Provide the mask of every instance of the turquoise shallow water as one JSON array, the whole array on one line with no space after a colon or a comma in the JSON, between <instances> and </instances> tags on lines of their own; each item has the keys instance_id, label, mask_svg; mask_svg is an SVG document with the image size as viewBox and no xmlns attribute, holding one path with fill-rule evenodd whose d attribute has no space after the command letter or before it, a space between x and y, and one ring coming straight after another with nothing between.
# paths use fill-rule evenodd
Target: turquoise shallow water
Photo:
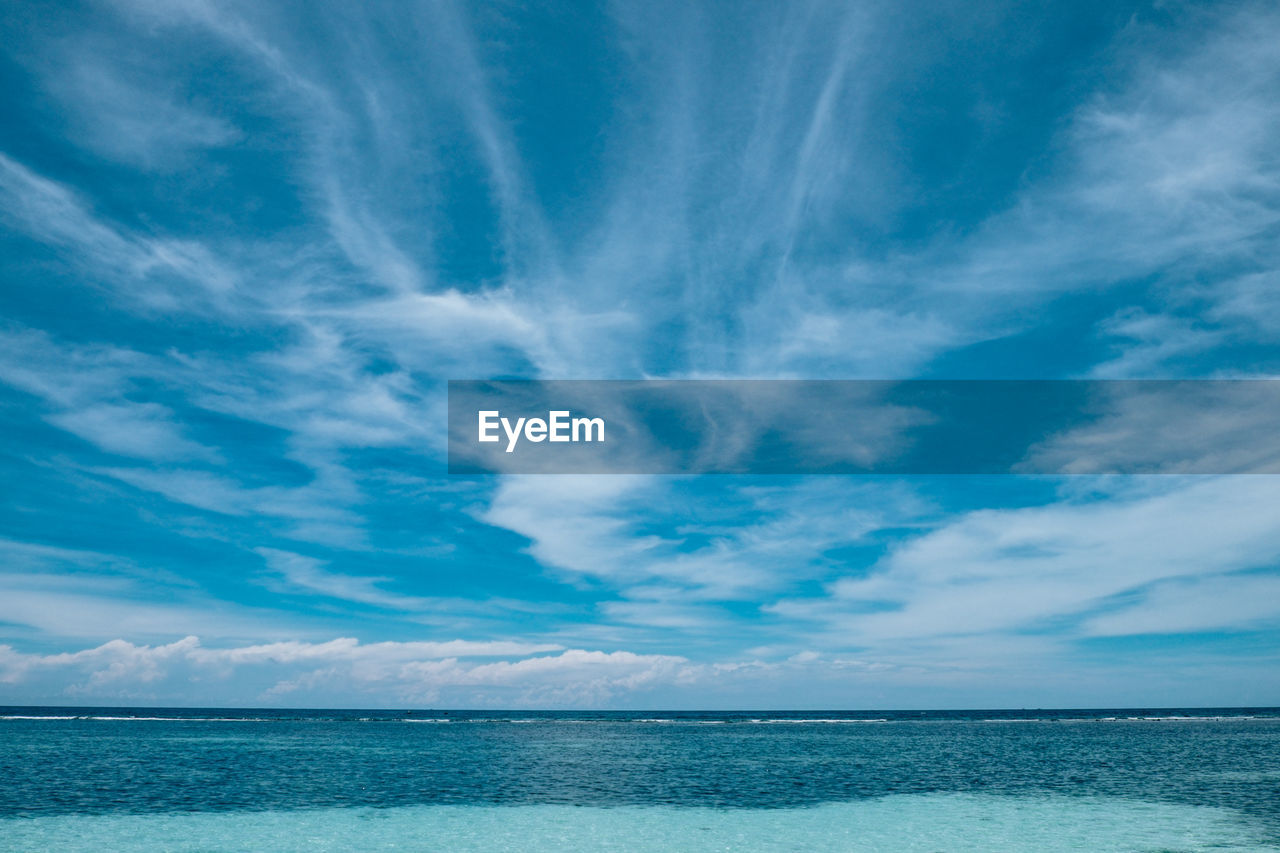
<instances>
[{"instance_id":1,"label":"turquoise shallow water","mask_svg":"<svg viewBox=\"0 0 1280 853\"><path fill-rule=\"evenodd\" d=\"M954 712L548 713L0 708L0 850L742 850L1012 850L1165 851L1280 850L1280 716L1273 709Z\"/></svg>"},{"instance_id":2,"label":"turquoise shallow water","mask_svg":"<svg viewBox=\"0 0 1280 853\"><path fill-rule=\"evenodd\" d=\"M442 850L702 851L996 851L1251 851L1271 849L1261 832L1242 815L1229 809L1128 801L1123 799L934 794L904 795L803 808L734 810L672 807L476 806L416 806L385 809L359 808L187 814L63 816L0 821L5 847L12 850L115 851L369 851Z\"/></svg>"}]
</instances>

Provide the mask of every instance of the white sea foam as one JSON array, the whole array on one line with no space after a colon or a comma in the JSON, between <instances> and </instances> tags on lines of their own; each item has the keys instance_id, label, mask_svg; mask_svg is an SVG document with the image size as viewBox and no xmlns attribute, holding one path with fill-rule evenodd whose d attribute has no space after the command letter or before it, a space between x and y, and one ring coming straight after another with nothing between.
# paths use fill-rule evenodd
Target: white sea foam
<instances>
[{"instance_id":1,"label":"white sea foam","mask_svg":"<svg viewBox=\"0 0 1280 853\"><path fill-rule=\"evenodd\" d=\"M1085 723L1108 722L1116 723L1139 722L1226 722L1264 720L1275 720L1275 717L1251 715L1198 715L1194 716L1178 715L1169 716L1081 717L1043 717L1021 718L984 718L979 722L994 723Z\"/></svg>"},{"instance_id":2,"label":"white sea foam","mask_svg":"<svg viewBox=\"0 0 1280 853\"><path fill-rule=\"evenodd\" d=\"M219 717L128 716L92 715L0 715L0 720L18 720L63 721L71 720L90 721L158 722L269 722L278 721L271 718Z\"/></svg>"},{"instance_id":3,"label":"white sea foam","mask_svg":"<svg viewBox=\"0 0 1280 853\"><path fill-rule=\"evenodd\" d=\"M888 851L1094 851L1172 850L1255 851L1269 848L1261 829L1233 810L1111 798L1088 798L932 794L895 796L797 809L728 809L653 807L590 808L556 805L522 806L430 806L148 815L61 816L0 819L0 846L14 850L102 851L173 851L183 853L253 850L292 851L405 850L492 851L705 851Z\"/></svg>"},{"instance_id":4,"label":"white sea foam","mask_svg":"<svg viewBox=\"0 0 1280 853\"><path fill-rule=\"evenodd\" d=\"M401 722L412 723L451 723L455 721L447 718L406 718L401 720Z\"/></svg>"},{"instance_id":5,"label":"white sea foam","mask_svg":"<svg viewBox=\"0 0 1280 853\"><path fill-rule=\"evenodd\" d=\"M846 724L869 723L884 723L889 721L883 718L841 718L819 719L791 718L770 718L766 719L752 719L747 722L754 724Z\"/></svg>"},{"instance_id":6,"label":"white sea foam","mask_svg":"<svg viewBox=\"0 0 1280 853\"><path fill-rule=\"evenodd\" d=\"M106 721L145 721L178 722L271 722L277 721L269 718L229 717L190 717L136 716L88 716L83 719Z\"/></svg>"}]
</instances>

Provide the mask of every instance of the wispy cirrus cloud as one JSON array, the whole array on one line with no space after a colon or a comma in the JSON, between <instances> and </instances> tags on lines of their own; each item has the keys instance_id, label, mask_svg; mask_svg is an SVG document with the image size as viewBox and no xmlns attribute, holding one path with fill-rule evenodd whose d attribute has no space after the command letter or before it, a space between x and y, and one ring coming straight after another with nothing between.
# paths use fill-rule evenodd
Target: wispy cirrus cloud
<instances>
[{"instance_id":1,"label":"wispy cirrus cloud","mask_svg":"<svg viewBox=\"0 0 1280 853\"><path fill-rule=\"evenodd\" d=\"M1240 592L1265 587L1280 562L1280 538L1268 512L1278 488L1269 476L1246 476L1122 486L1034 507L972 510L894 548L863 577L839 579L830 585L830 597L781 601L769 608L781 615L826 622L856 644L877 647L902 640L1047 632L1069 642L1075 635L1074 625L1108 626L1108 633L1167 633L1192 624L1181 618L1150 618L1151 613L1190 581L1219 589L1226 600L1237 600ZM1249 630L1260 620L1280 620L1280 606L1261 606L1233 612L1227 607L1206 608L1195 622L1201 629ZM1270 575L1252 576L1248 571L1266 571Z\"/></svg>"},{"instance_id":2,"label":"wispy cirrus cloud","mask_svg":"<svg viewBox=\"0 0 1280 853\"><path fill-rule=\"evenodd\" d=\"M211 303L223 299L236 283L234 274L201 242L177 237L136 233L119 227L95 214L76 192L38 173L0 152L0 195L4 219L37 241L66 250L77 268L88 273L89 282L108 277L114 285L108 292L119 298L140 304L145 311L181 306L181 310L209 309Z\"/></svg>"},{"instance_id":3,"label":"wispy cirrus cloud","mask_svg":"<svg viewBox=\"0 0 1280 853\"><path fill-rule=\"evenodd\" d=\"M285 590L293 589L354 603L399 610L420 610L433 603L428 599L389 592L380 587L389 578L369 578L341 574L326 569L324 561L303 555L267 548L258 548L258 552L272 570L283 581Z\"/></svg>"},{"instance_id":4,"label":"wispy cirrus cloud","mask_svg":"<svg viewBox=\"0 0 1280 853\"><path fill-rule=\"evenodd\" d=\"M61 347L46 334L21 329L0 330L0 380L38 397L47 408L46 421L86 440L107 452L149 460L170 461L187 459L218 460L216 451L187 437L177 412L161 403L129 399L135 382L146 375L151 358L142 353L108 345L66 348Z\"/></svg>"},{"instance_id":5,"label":"wispy cirrus cloud","mask_svg":"<svg viewBox=\"0 0 1280 853\"><path fill-rule=\"evenodd\" d=\"M242 138L241 132L231 122L192 103L171 83L168 87L156 89L154 68L132 68L107 61L112 42L92 39L67 45L41 75L52 94L66 104L62 114L68 118L69 136L108 160L159 173L169 173L192 164L194 152L230 146Z\"/></svg>"},{"instance_id":6,"label":"wispy cirrus cloud","mask_svg":"<svg viewBox=\"0 0 1280 853\"><path fill-rule=\"evenodd\" d=\"M350 683L373 695L509 701L618 701L647 685L699 690L731 670L740 690L803 684L816 673L916 672L923 683L1029 674L1035 661L1080 667L1080 648L1130 633L1267 631L1274 544L1259 507L1274 499L1261 479L1107 488L1086 496L1046 486L989 507L984 484L701 481L587 478L463 481L442 475L443 379L470 377L795 377L1264 375L1274 370L1277 97L1279 18L1262 4L1112 13L1081 7L899 8L803 3L782 7L614 2L551 27L535 8L498 15L458 4L325 6L304 13L283 5L196 1L107 3L90 16L32 13L30 25L3 23L23 130L0 142L0 221L7 227L0 379L12 390L17 438L11 523L108 539L116 526L167 544L137 560L218 590L175 601L107 564L50 552L40 572L8 573L5 618L27 637L158 642L193 633L224 639L334 636L351 619L376 611L396 637L486 612L486 635L553 637L557 647L489 666L396 658L393 675L325 646L312 668L272 658L243 696L336 697ZM132 654L213 667L185 646L161 652L95 651L107 668ZM1130 412L1129 429L1156 456L1161 413ZM48 459L48 430L80 437ZM737 647L773 649L762 663Z\"/></svg>"},{"instance_id":7,"label":"wispy cirrus cloud","mask_svg":"<svg viewBox=\"0 0 1280 853\"><path fill-rule=\"evenodd\" d=\"M751 601L825 576L841 564L827 552L862 544L885 525L916 526L934 513L928 502L894 483L882 487L832 479L802 480L775 487L758 483L713 492L719 507L710 511L707 494L689 480L672 482L663 477L595 476L556 476L551 487L542 477L507 477L482 520L527 536L529 553L566 579L601 584L620 598L601 602L602 615L620 623L663 628L714 629L732 622L720 604ZM662 535L642 533L684 506L693 511Z\"/></svg>"}]
</instances>

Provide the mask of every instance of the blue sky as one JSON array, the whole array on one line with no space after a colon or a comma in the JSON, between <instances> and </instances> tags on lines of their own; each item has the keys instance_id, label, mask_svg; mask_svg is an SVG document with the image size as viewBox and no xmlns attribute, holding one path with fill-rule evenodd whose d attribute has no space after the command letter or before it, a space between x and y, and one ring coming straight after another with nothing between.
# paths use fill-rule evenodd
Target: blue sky
<instances>
[{"instance_id":1,"label":"blue sky","mask_svg":"<svg viewBox=\"0 0 1280 853\"><path fill-rule=\"evenodd\" d=\"M1280 361L1280 13L1265 3L917 3L307 4L141 0L7 6L0 14L0 407L4 493L0 525L0 702L502 707L914 707L1280 704L1280 486L1275 477L449 477L445 471L445 380L453 378L1185 378L1274 376Z\"/></svg>"}]
</instances>

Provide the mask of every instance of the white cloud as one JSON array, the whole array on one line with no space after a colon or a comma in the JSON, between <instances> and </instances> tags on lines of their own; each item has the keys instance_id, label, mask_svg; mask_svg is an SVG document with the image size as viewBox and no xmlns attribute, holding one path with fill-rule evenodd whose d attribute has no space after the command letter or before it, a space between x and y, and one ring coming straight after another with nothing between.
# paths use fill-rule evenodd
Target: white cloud
<instances>
[{"instance_id":1,"label":"white cloud","mask_svg":"<svg viewBox=\"0 0 1280 853\"><path fill-rule=\"evenodd\" d=\"M1208 574L1192 579L1180 579L1164 582L1152 589L1142 590L1137 602L1089 618L1082 624L1082 633L1091 636L1120 636L1150 634L1192 633L1220 630L1237 631L1280 626L1280 576L1273 574Z\"/></svg>"},{"instance_id":2,"label":"white cloud","mask_svg":"<svg viewBox=\"0 0 1280 853\"><path fill-rule=\"evenodd\" d=\"M657 680L670 680L687 662L681 657L567 649L555 644L503 641L391 642L364 644L348 637L321 643L291 642L228 648L205 648L194 635L164 645L140 646L120 639L76 652L45 655L21 653L0 645L0 682L11 685L54 678L69 695L97 696L130 695L160 686L184 690L207 680L252 679L244 670L265 670L263 697L279 698L286 695L329 689L352 699L372 694L387 698L430 698L450 689L514 690L524 697L543 697L543 701L591 702L643 688ZM518 655L518 659L487 662L486 658Z\"/></svg>"},{"instance_id":3,"label":"white cloud","mask_svg":"<svg viewBox=\"0 0 1280 853\"><path fill-rule=\"evenodd\" d=\"M530 538L529 553L547 567L613 585L630 601L609 604L604 611L632 623L646 615L665 625L698 621L693 603L732 600L750 600L764 592L823 575L830 567L821 560L824 550L855 543L891 519L898 525L916 524L928 505L897 484L876 485L831 478L801 480L777 487L726 488L716 499L724 504L725 517L698 520L696 514L707 497L694 482L655 477L586 475L574 476L504 478L482 520ZM664 518L684 506L692 511L668 534L639 533L655 518ZM642 602L666 601L661 608ZM710 610L702 618L714 618Z\"/></svg>"},{"instance_id":4,"label":"white cloud","mask_svg":"<svg viewBox=\"0 0 1280 853\"><path fill-rule=\"evenodd\" d=\"M623 507L645 501L644 492L654 486L651 477L585 475L548 477L504 477L482 520L487 523L512 530L531 539L530 553L546 565L593 576L607 576L627 571L628 555L648 550L660 543L658 537L630 537Z\"/></svg>"},{"instance_id":5,"label":"white cloud","mask_svg":"<svg viewBox=\"0 0 1280 853\"><path fill-rule=\"evenodd\" d=\"M89 282L106 278L116 285L113 292L147 311L175 309L192 312L206 312L223 303L236 286L236 276L200 241L131 232L98 217L74 190L38 174L0 152L0 216L33 239L69 251L73 262L90 273Z\"/></svg>"},{"instance_id":6,"label":"white cloud","mask_svg":"<svg viewBox=\"0 0 1280 853\"><path fill-rule=\"evenodd\" d=\"M233 605L181 587L143 582L125 575L0 573L0 619L13 635L34 632L49 638L97 638L123 633L138 637L169 636L195 630L210 637L278 636L296 631L297 618L274 609Z\"/></svg>"},{"instance_id":7,"label":"white cloud","mask_svg":"<svg viewBox=\"0 0 1280 853\"><path fill-rule=\"evenodd\" d=\"M384 577L360 577L333 572L325 569L325 561L272 548L255 549L285 582L285 591L301 591L372 606L409 611L424 609L434 603L430 599L392 593L381 588L380 584L391 581Z\"/></svg>"},{"instance_id":8,"label":"white cloud","mask_svg":"<svg viewBox=\"0 0 1280 853\"><path fill-rule=\"evenodd\" d=\"M88 40L65 46L64 52L45 73L48 89L65 103L70 137L109 160L165 173L189 166L192 152L229 145L239 140L241 133L227 120L185 103L173 80L157 89L155 68L132 68L104 61L112 46Z\"/></svg>"},{"instance_id":9,"label":"white cloud","mask_svg":"<svg viewBox=\"0 0 1280 853\"><path fill-rule=\"evenodd\" d=\"M1280 568L1280 537L1270 508L1280 499L1280 488L1268 477L1245 476L1174 482L1113 494L1032 507L970 512L894 548L866 577L840 579L831 586L831 598L783 601L769 608L778 615L827 621L845 632L849 642L880 648L895 642L954 636L983 635L1046 627L1065 620L1068 626L1108 605L1117 596L1146 596L1145 588L1160 581L1189 580L1241 570ZM1210 621L1220 628L1241 627L1268 613L1280 616L1280 598L1274 607L1245 607L1234 617L1220 607ZM1055 635L1069 639L1074 633L1058 624Z\"/></svg>"},{"instance_id":10,"label":"white cloud","mask_svg":"<svg viewBox=\"0 0 1280 853\"><path fill-rule=\"evenodd\" d=\"M1209 351L1224 341L1224 333L1220 330L1205 327L1191 320L1166 314L1151 314L1139 309L1128 308L1121 311L1099 325L1098 331L1102 336L1116 342L1122 352L1115 358L1092 368L1091 375L1104 379L1117 379L1157 377L1180 359Z\"/></svg>"},{"instance_id":11,"label":"white cloud","mask_svg":"<svg viewBox=\"0 0 1280 853\"><path fill-rule=\"evenodd\" d=\"M50 423L88 440L105 451L145 459L166 460L200 458L217 458L209 449L182 437L173 410L155 403L102 403L64 412L48 417Z\"/></svg>"},{"instance_id":12,"label":"white cloud","mask_svg":"<svg viewBox=\"0 0 1280 853\"><path fill-rule=\"evenodd\" d=\"M228 702L290 704L306 707L392 707L407 704L459 707L637 707L636 703L679 701L681 705L709 690L747 696L780 679L795 686L861 690L874 679L894 680L915 678L895 665L852 657L805 652L771 660L731 659L702 664L678 655L566 648L558 644L520 640L362 643L350 637L320 642L291 641L241 646L206 647L196 636L157 645L140 645L120 639L72 652L36 655L0 645L0 682L8 696L32 694L81 702L141 701L194 703L213 696ZM817 695L797 693L791 697L809 705Z\"/></svg>"},{"instance_id":13,"label":"white cloud","mask_svg":"<svg viewBox=\"0 0 1280 853\"><path fill-rule=\"evenodd\" d=\"M183 427L172 409L154 402L140 402L127 398L139 378L158 371L154 359L141 353L113 346L76 346L59 343L43 333L25 330L0 330L0 380L39 397L52 410L46 417L47 422L76 435L106 451L142 459L163 461L190 460L216 461L217 452L185 437Z\"/></svg>"},{"instance_id":14,"label":"white cloud","mask_svg":"<svg viewBox=\"0 0 1280 853\"><path fill-rule=\"evenodd\" d=\"M1280 449L1275 446L1273 426L1280 417L1280 381L1260 380L1232 382L1115 382L1090 385L1092 397L1080 410L1092 418L1088 423L1052 436L1029 449L1027 458L1014 470L1086 474L1114 472L1176 474L1255 474L1280 472Z\"/></svg>"}]
</instances>

